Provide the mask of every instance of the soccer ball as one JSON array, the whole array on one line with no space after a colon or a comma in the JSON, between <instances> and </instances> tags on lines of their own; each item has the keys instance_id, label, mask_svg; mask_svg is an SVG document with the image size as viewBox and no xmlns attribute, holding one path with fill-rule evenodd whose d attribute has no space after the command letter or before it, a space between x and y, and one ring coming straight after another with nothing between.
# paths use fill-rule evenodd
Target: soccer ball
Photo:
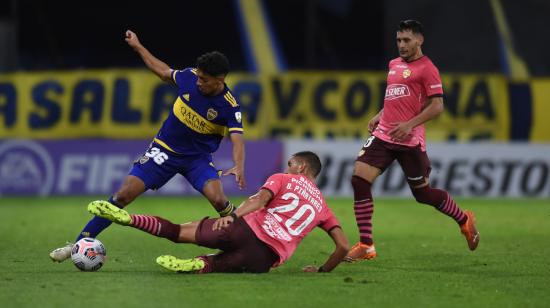
<instances>
[{"instance_id":1,"label":"soccer ball","mask_svg":"<svg viewBox=\"0 0 550 308\"><path fill-rule=\"evenodd\" d=\"M82 271L96 271L100 269L104 263L106 259L106 250L103 244L99 240L92 238L82 238L76 243L74 245L71 252L71 258L76 267Z\"/></svg>"}]
</instances>

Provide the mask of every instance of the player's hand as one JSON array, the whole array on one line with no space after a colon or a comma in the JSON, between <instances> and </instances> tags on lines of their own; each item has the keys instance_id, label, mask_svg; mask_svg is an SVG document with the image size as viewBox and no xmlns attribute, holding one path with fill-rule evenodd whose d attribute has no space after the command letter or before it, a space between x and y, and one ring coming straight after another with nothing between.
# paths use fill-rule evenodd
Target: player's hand
<instances>
[{"instance_id":1,"label":"player's hand","mask_svg":"<svg viewBox=\"0 0 550 308\"><path fill-rule=\"evenodd\" d=\"M368 122L368 127L369 133L371 133L372 134L376 127L377 127L381 117L375 116Z\"/></svg>"},{"instance_id":2,"label":"player's hand","mask_svg":"<svg viewBox=\"0 0 550 308\"><path fill-rule=\"evenodd\" d=\"M227 172L223 173L223 176L226 176L231 174L235 175L235 179L240 190L244 189L245 185L246 185L244 175L244 168L240 166L235 166L225 171Z\"/></svg>"},{"instance_id":3,"label":"player's hand","mask_svg":"<svg viewBox=\"0 0 550 308\"><path fill-rule=\"evenodd\" d=\"M215 231L223 229L229 226L234 220L232 216L227 216L219 218L213 223L212 230Z\"/></svg>"},{"instance_id":4,"label":"player's hand","mask_svg":"<svg viewBox=\"0 0 550 308\"><path fill-rule=\"evenodd\" d=\"M312 273L314 272L318 272L318 267L310 265L308 265L302 268L303 273L304 272L308 272Z\"/></svg>"},{"instance_id":5,"label":"player's hand","mask_svg":"<svg viewBox=\"0 0 550 308\"><path fill-rule=\"evenodd\" d=\"M394 140L398 141L402 141L406 140L409 136L412 130L412 127L407 123L409 122L398 122L392 124L396 126L388 132L389 136Z\"/></svg>"},{"instance_id":6,"label":"player's hand","mask_svg":"<svg viewBox=\"0 0 550 308\"><path fill-rule=\"evenodd\" d=\"M135 48L141 45L139 40L136 34L130 30L127 30L125 34L125 40L128 44L130 47Z\"/></svg>"}]
</instances>

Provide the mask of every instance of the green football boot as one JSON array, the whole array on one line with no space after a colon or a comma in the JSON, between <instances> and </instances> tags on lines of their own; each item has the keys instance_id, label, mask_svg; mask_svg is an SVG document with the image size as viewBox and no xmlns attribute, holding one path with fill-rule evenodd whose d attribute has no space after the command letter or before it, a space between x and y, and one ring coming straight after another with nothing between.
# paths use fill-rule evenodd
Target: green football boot
<instances>
[{"instance_id":1,"label":"green football boot","mask_svg":"<svg viewBox=\"0 0 550 308\"><path fill-rule=\"evenodd\" d=\"M90 202L87 209L92 214L104 218L121 225L130 225L132 221L130 214L126 211L115 206L107 201L101 200Z\"/></svg>"},{"instance_id":2,"label":"green football boot","mask_svg":"<svg viewBox=\"0 0 550 308\"><path fill-rule=\"evenodd\" d=\"M156 260L157 263L166 269L172 271L182 273L195 273L201 270L205 267L205 263L202 259L198 258L186 259L180 259L173 256L167 255L162 255L164 256L159 256Z\"/></svg>"}]
</instances>

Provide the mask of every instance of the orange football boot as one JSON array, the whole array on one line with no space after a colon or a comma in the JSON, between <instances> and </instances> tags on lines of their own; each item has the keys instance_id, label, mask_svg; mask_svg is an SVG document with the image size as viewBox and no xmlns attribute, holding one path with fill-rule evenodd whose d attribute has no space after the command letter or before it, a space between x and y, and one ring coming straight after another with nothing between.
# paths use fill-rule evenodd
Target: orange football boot
<instances>
[{"instance_id":1,"label":"orange football boot","mask_svg":"<svg viewBox=\"0 0 550 308\"><path fill-rule=\"evenodd\" d=\"M352 246L352 247L345 258L344 257L344 261L349 262L354 262L362 260L369 260L374 259L377 255L374 244L370 245L365 244L360 242L359 242Z\"/></svg>"},{"instance_id":2,"label":"orange football boot","mask_svg":"<svg viewBox=\"0 0 550 308\"><path fill-rule=\"evenodd\" d=\"M480 235L475 226L475 217L473 212L469 211L464 211L464 213L467 217L467 218L466 222L462 225L460 226L461 232L465 237L466 238L469 249L473 251L477 248L480 239Z\"/></svg>"}]
</instances>

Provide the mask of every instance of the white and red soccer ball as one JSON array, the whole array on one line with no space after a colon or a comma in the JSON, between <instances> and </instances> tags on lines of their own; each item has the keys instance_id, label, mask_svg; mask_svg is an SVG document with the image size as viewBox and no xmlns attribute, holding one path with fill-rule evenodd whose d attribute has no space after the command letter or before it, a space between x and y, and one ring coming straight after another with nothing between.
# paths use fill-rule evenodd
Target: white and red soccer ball
<instances>
[{"instance_id":1,"label":"white and red soccer ball","mask_svg":"<svg viewBox=\"0 0 550 308\"><path fill-rule=\"evenodd\" d=\"M76 267L82 271L96 271L100 269L104 263L106 259L106 250L103 244L99 240L92 238L81 238L78 242L74 244L71 254L71 258Z\"/></svg>"}]
</instances>

